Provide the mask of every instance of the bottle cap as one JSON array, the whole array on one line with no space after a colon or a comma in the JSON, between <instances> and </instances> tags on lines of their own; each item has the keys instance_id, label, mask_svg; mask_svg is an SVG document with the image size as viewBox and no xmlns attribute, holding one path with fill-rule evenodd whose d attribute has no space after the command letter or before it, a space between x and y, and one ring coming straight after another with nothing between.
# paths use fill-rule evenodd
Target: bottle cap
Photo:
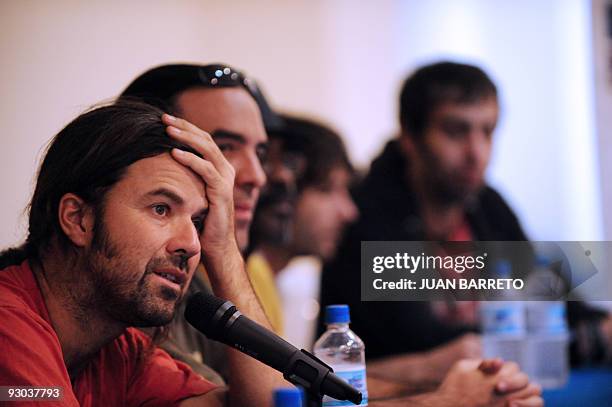
<instances>
[{"instance_id":1,"label":"bottle cap","mask_svg":"<svg viewBox=\"0 0 612 407\"><path fill-rule=\"evenodd\" d=\"M545 255L541 254L536 254L535 257L534 262L536 266L541 267L549 267L551 263L550 259Z\"/></svg>"},{"instance_id":2,"label":"bottle cap","mask_svg":"<svg viewBox=\"0 0 612 407\"><path fill-rule=\"evenodd\" d=\"M499 259L495 265L494 272L495 276L499 277L500 278L510 278L512 274L512 266L509 260L503 259Z\"/></svg>"},{"instance_id":3,"label":"bottle cap","mask_svg":"<svg viewBox=\"0 0 612 407\"><path fill-rule=\"evenodd\" d=\"M274 395L274 407L302 407L303 391L299 388L281 388L275 390Z\"/></svg>"},{"instance_id":4,"label":"bottle cap","mask_svg":"<svg viewBox=\"0 0 612 407\"><path fill-rule=\"evenodd\" d=\"M350 321L349 306L345 304L339 305L330 305L326 307L325 318L325 323L329 324L334 323L349 323Z\"/></svg>"}]
</instances>

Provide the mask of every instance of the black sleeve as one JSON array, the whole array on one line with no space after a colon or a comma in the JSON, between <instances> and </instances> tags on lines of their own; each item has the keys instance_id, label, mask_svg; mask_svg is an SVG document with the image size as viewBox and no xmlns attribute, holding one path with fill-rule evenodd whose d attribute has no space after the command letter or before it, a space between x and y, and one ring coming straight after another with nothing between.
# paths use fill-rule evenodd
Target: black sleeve
<instances>
[{"instance_id":1,"label":"black sleeve","mask_svg":"<svg viewBox=\"0 0 612 407\"><path fill-rule=\"evenodd\" d=\"M455 327L440 323L432 313L428 302L398 302L362 302L360 296L360 258L361 242L360 223L349 228L334 260L324 266L321 285L321 317L319 327L319 334L323 331L322 320L325 306L333 304L346 304L350 306L351 328L364 342L366 347L366 358L371 359L403 353L423 351L449 341L468 331L467 327Z\"/></svg>"},{"instance_id":2,"label":"black sleeve","mask_svg":"<svg viewBox=\"0 0 612 407\"><path fill-rule=\"evenodd\" d=\"M486 241L526 241L528 239L515 214L498 192L489 187L485 187L481 192L476 206L467 213L475 233L477 240Z\"/></svg>"}]
</instances>

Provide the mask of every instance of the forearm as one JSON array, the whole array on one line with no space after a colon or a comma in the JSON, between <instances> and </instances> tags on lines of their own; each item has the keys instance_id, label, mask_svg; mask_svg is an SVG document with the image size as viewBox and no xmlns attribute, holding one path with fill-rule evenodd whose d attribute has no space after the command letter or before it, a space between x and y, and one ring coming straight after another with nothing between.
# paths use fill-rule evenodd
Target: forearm
<instances>
[{"instance_id":1,"label":"forearm","mask_svg":"<svg viewBox=\"0 0 612 407\"><path fill-rule=\"evenodd\" d=\"M282 377L280 373L253 358L228 347L227 356L229 371L229 392L228 397L231 406L264 406L272 404L272 392L279 387L285 387L289 385ZM207 264L212 288L215 295L233 302L241 313L268 329L271 327L255 294L244 269L244 263L240 254L236 252L223 257L218 264Z\"/></svg>"},{"instance_id":2,"label":"forearm","mask_svg":"<svg viewBox=\"0 0 612 407\"><path fill-rule=\"evenodd\" d=\"M430 389L437 386L441 381L443 376L435 367L428 363L427 353L418 353L416 354L406 354L389 357L372 361L367 364L368 373L377 378L405 384L407 387L419 390Z\"/></svg>"}]
</instances>

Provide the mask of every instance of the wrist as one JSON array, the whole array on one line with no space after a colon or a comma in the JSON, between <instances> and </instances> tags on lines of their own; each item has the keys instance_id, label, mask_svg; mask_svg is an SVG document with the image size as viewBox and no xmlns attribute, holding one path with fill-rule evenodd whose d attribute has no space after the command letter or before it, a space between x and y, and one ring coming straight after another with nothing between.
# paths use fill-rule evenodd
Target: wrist
<instances>
[{"instance_id":1,"label":"wrist","mask_svg":"<svg viewBox=\"0 0 612 407\"><path fill-rule=\"evenodd\" d=\"M214 287L219 285L224 286L228 284L233 284L236 280L245 276L245 267L243 258L235 242L226 246L221 250L214 251L214 254L203 253L202 261L208 273L211 283Z\"/></svg>"}]
</instances>

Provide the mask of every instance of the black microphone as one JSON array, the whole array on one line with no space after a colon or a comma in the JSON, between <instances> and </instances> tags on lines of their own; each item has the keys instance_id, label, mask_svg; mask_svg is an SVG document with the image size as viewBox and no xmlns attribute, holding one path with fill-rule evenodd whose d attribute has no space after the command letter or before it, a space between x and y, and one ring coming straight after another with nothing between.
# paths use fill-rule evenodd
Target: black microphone
<instances>
[{"instance_id":1,"label":"black microphone","mask_svg":"<svg viewBox=\"0 0 612 407\"><path fill-rule=\"evenodd\" d=\"M298 349L277 335L241 314L231 302L203 292L194 293L188 300L185 312L185 318L190 324L209 338L231 346L273 368L283 373L284 378L294 384L304 387L305 391L320 397L326 395L339 400L347 400L360 405L363 394L333 373L333 369L307 351Z\"/></svg>"}]
</instances>

